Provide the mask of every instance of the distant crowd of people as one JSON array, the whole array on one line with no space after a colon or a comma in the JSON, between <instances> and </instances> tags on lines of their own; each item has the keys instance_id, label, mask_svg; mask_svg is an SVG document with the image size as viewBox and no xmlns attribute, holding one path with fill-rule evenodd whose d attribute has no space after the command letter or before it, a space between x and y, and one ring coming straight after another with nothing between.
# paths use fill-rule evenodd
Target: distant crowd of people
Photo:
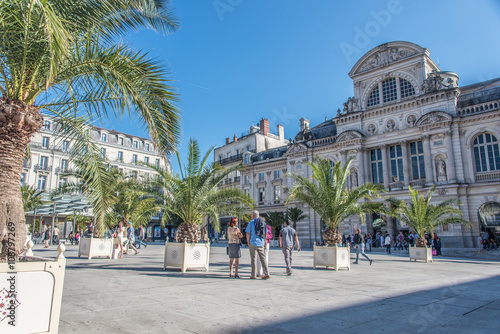
<instances>
[{"instance_id":1,"label":"distant crowd of people","mask_svg":"<svg viewBox=\"0 0 500 334\"><path fill-rule=\"evenodd\" d=\"M398 235L377 231L376 233L372 234L373 233L363 234L361 237L367 249L371 251L373 247L385 248L387 254L391 254L391 250L408 250L410 246L412 247L416 245L416 241L419 237L417 233L400 231ZM433 237L429 234L427 234L423 237L426 239L426 246L433 249L433 255L442 256L441 250L442 246L441 240L436 233ZM342 234L342 246L347 247L347 246L354 247L356 243L355 239L357 234L350 235Z\"/></svg>"}]
</instances>

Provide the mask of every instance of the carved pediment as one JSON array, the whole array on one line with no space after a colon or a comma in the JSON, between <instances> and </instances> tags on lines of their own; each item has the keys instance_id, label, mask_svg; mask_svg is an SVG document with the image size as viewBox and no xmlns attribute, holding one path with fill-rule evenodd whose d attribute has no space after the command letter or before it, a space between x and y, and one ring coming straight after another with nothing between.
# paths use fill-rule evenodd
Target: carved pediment
<instances>
[{"instance_id":1,"label":"carved pediment","mask_svg":"<svg viewBox=\"0 0 500 334\"><path fill-rule=\"evenodd\" d=\"M292 144L287 150L286 154L293 154L302 152L307 151L307 147L303 144Z\"/></svg>"},{"instance_id":2,"label":"carved pediment","mask_svg":"<svg viewBox=\"0 0 500 334\"><path fill-rule=\"evenodd\" d=\"M353 130L349 130L342 133L338 136L336 141L337 143L342 142L360 139L363 138L363 135L357 131Z\"/></svg>"},{"instance_id":3,"label":"carved pediment","mask_svg":"<svg viewBox=\"0 0 500 334\"><path fill-rule=\"evenodd\" d=\"M358 74L389 65L396 62L409 58L417 54L424 53L425 49L413 43L397 41L383 44L376 47L364 55L353 67L349 74L351 77Z\"/></svg>"},{"instance_id":4,"label":"carved pediment","mask_svg":"<svg viewBox=\"0 0 500 334\"><path fill-rule=\"evenodd\" d=\"M435 111L427 114L421 117L416 123L417 126L426 126L444 122L447 122L452 120L452 116L444 112L440 111Z\"/></svg>"}]
</instances>

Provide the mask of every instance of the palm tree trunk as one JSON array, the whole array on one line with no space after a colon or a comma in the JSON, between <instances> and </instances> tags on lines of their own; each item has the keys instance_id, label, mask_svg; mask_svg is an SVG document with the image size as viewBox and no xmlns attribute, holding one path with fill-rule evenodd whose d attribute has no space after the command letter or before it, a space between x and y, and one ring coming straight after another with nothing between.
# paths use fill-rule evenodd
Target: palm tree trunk
<instances>
[{"instance_id":1,"label":"palm tree trunk","mask_svg":"<svg viewBox=\"0 0 500 334\"><path fill-rule=\"evenodd\" d=\"M38 108L27 106L24 102L0 100L0 218L0 240L2 240L2 245L0 253L0 262L5 261L7 257L7 250L14 251L16 257L23 252L26 239L25 219L20 186L20 179L26 146L29 142L33 133L39 130L42 124L42 120ZM14 248L6 246L10 241L14 241Z\"/></svg>"}]
</instances>

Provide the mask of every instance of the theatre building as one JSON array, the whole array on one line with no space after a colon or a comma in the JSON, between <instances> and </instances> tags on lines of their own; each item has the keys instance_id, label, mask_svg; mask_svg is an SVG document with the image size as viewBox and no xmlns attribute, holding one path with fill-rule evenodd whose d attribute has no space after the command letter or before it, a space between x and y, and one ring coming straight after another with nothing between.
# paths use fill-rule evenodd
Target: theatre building
<instances>
[{"instance_id":1,"label":"theatre building","mask_svg":"<svg viewBox=\"0 0 500 334\"><path fill-rule=\"evenodd\" d=\"M366 182L381 184L387 191L380 200L388 196L409 200L408 186L415 188L425 194L433 185L437 185L434 202L455 198L463 204L460 208L473 227L451 225L438 228L435 232L440 236L444 247L476 247L478 233L487 232L496 239L500 232L500 156L499 149L500 129L500 78L460 87L458 74L440 69L430 57L430 51L410 42L397 41L379 45L360 58L348 74L353 81L353 96L349 97L335 117L311 128L306 114L300 121L300 129L292 142L248 153L248 158L239 157L246 168L238 179L240 187L253 196L260 211L284 211L284 189L293 185L293 180L285 175L290 172L311 176L311 169L305 164L317 156L344 163L352 158L349 187L355 187ZM299 205L309 215L306 220L296 225L302 244L307 247L320 240L324 226L313 210ZM365 233L378 228L372 224L376 216L368 216L365 224L361 224L359 217L352 217L341 224L341 233L353 233L354 227L360 226ZM395 219L389 219L384 229L391 233L408 230L407 226ZM277 198L275 188L280 186Z\"/></svg>"}]
</instances>

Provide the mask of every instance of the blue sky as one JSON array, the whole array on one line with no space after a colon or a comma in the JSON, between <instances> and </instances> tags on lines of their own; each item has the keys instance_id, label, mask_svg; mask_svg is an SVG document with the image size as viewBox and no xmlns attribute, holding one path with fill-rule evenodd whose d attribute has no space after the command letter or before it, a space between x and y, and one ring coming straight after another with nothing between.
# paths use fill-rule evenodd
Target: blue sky
<instances>
[{"instance_id":1,"label":"blue sky","mask_svg":"<svg viewBox=\"0 0 500 334\"><path fill-rule=\"evenodd\" d=\"M178 105L182 112L182 136L180 149L181 157L185 160L187 143L190 137L198 139L203 153L213 145L222 146L226 137L238 136L263 117L269 118L274 132L277 124L283 124L286 138L293 138L298 130L300 117L308 118L313 126L335 116L336 112L353 92L352 81L347 74L358 59L371 49L382 43L399 40L409 41L429 49L432 58L442 69L459 73L461 85L500 77L499 54L500 2L496 0L467 1L461 0L428 1L424 0L343 1L321 0L308 1L290 0L206 0L200 1L176 0L173 4L181 25L180 30L166 37L148 31L133 32L124 38L136 49L142 49L168 66L181 100ZM102 125L130 134L148 137L147 132L137 126L134 120L125 119ZM171 161L175 171L178 164Z\"/></svg>"}]
</instances>

